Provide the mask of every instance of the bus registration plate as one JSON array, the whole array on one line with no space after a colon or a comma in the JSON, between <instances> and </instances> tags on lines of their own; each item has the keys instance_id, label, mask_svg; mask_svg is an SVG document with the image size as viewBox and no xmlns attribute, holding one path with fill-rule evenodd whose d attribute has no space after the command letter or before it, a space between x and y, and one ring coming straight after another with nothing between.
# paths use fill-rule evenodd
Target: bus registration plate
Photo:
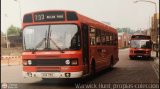
<instances>
[{"instance_id":1,"label":"bus registration plate","mask_svg":"<svg viewBox=\"0 0 160 89\"><path fill-rule=\"evenodd\" d=\"M143 57L141 56L136 56L139 57Z\"/></svg>"},{"instance_id":2,"label":"bus registration plate","mask_svg":"<svg viewBox=\"0 0 160 89\"><path fill-rule=\"evenodd\" d=\"M54 73L42 73L42 77L54 77Z\"/></svg>"}]
</instances>

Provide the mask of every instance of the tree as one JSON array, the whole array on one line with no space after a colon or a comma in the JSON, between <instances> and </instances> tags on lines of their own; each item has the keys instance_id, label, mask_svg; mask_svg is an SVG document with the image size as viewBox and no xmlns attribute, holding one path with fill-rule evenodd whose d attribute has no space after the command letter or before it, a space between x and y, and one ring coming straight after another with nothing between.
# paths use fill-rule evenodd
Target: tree
<instances>
[{"instance_id":1,"label":"tree","mask_svg":"<svg viewBox=\"0 0 160 89\"><path fill-rule=\"evenodd\" d=\"M17 36L20 35L21 30L19 30L21 29L12 25L8 28L7 33L7 35L13 35Z\"/></svg>"}]
</instances>

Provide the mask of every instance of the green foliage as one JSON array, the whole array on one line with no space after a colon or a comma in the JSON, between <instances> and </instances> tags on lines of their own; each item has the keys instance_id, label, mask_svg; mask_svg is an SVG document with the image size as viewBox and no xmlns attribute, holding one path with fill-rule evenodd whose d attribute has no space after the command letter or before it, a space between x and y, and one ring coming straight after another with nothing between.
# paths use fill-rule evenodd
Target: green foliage
<instances>
[{"instance_id":1,"label":"green foliage","mask_svg":"<svg viewBox=\"0 0 160 89\"><path fill-rule=\"evenodd\" d=\"M7 35L10 35L19 36L21 31L20 28L16 27L12 25L8 28L7 33Z\"/></svg>"}]
</instances>

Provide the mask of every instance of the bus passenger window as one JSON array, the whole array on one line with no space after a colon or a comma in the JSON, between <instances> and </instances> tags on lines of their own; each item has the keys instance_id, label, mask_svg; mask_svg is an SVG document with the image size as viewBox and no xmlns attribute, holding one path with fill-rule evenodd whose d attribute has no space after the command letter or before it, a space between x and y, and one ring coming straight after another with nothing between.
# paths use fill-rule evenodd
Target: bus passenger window
<instances>
[{"instance_id":1,"label":"bus passenger window","mask_svg":"<svg viewBox=\"0 0 160 89\"><path fill-rule=\"evenodd\" d=\"M119 44L118 43L118 38L116 34L115 36L115 45Z\"/></svg>"},{"instance_id":2,"label":"bus passenger window","mask_svg":"<svg viewBox=\"0 0 160 89\"><path fill-rule=\"evenodd\" d=\"M118 45L118 37L119 36L115 35L115 45Z\"/></svg>"},{"instance_id":3,"label":"bus passenger window","mask_svg":"<svg viewBox=\"0 0 160 89\"><path fill-rule=\"evenodd\" d=\"M100 34L100 30L96 30L96 44L99 45L101 44L101 39L100 36L101 38Z\"/></svg>"},{"instance_id":4,"label":"bus passenger window","mask_svg":"<svg viewBox=\"0 0 160 89\"><path fill-rule=\"evenodd\" d=\"M110 45L113 45L113 38L111 33L110 38Z\"/></svg>"},{"instance_id":5,"label":"bus passenger window","mask_svg":"<svg viewBox=\"0 0 160 89\"><path fill-rule=\"evenodd\" d=\"M98 35L96 38L96 44L99 45L100 45L100 37Z\"/></svg>"},{"instance_id":6,"label":"bus passenger window","mask_svg":"<svg viewBox=\"0 0 160 89\"><path fill-rule=\"evenodd\" d=\"M109 38L109 35L110 34L106 33L106 42L108 46L110 44L109 40L110 42Z\"/></svg>"},{"instance_id":7,"label":"bus passenger window","mask_svg":"<svg viewBox=\"0 0 160 89\"><path fill-rule=\"evenodd\" d=\"M90 28L90 45L95 45L96 43L96 42L95 39L96 41L95 36L95 29L94 28Z\"/></svg>"},{"instance_id":8,"label":"bus passenger window","mask_svg":"<svg viewBox=\"0 0 160 89\"><path fill-rule=\"evenodd\" d=\"M102 45L106 45L106 41L105 32L103 31L101 31L101 33Z\"/></svg>"},{"instance_id":9,"label":"bus passenger window","mask_svg":"<svg viewBox=\"0 0 160 89\"><path fill-rule=\"evenodd\" d=\"M116 39L115 40L115 35L113 33L113 43L112 41L113 45L115 45Z\"/></svg>"}]
</instances>

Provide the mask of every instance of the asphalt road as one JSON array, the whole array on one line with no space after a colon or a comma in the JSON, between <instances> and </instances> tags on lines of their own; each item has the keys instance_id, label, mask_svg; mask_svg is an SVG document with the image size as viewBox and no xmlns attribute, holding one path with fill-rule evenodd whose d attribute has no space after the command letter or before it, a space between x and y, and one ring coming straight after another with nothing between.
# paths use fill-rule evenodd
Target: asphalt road
<instances>
[{"instance_id":1,"label":"asphalt road","mask_svg":"<svg viewBox=\"0 0 160 89\"><path fill-rule=\"evenodd\" d=\"M95 78L91 80L85 80L87 79L80 80L86 82L79 82L81 81L79 80L69 80L59 79L55 79L44 81L43 81L39 78L23 78L22 75L22 66L1 66L1 82L3 86L3 83L7 83L12 89L66 89L85 88L92 88L96 89L100 88L111 89L109 88L116 89L130 89L132 88L123 88L127 86L123 86L124 84L128 84L128 87L131 86L132 86L133 89L133 85L131 84L157 84L158 86L160 85L156 83L159 83L159 73L156 72L156 69L157 70L153 61L153 59L148 59L150 60L144 59L142 59L130 60L128 56L128 49L124 49L119 51L119 56L120 60L119 61L114 67L112 70L108 69L109 70L105 70L97 74ZM151 88L143 87L145 89L151 89ZM116 84L115 85L115 86L112 85ZM157 89L155 88L153 88L153 89Z\"/></svg>"}]
</instances>

